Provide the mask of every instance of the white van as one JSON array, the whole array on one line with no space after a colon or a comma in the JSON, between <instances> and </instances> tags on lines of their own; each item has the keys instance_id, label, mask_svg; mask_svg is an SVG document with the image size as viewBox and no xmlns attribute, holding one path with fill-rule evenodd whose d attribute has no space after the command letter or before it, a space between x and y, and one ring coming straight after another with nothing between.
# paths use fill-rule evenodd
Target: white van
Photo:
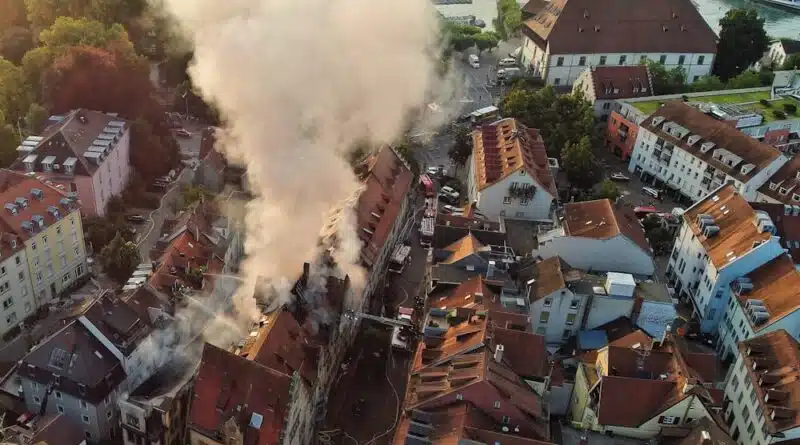
<instances>
[{"instance_id":1,"label":"white van","mask_svg":"<svg viewBox=\"0 0 800 445\"><path fill-rule=\"evenodd\" d=\"M478 55L474 54L470 54L468 57L469 64L474 68L480 68L480 61Z\"/></svg>"},{"instance_id":2,"label":"white van","mask_svg":"<svg viewBox=\"0 0 800 445\"><path fill-rule=\"evenodd\" d=\"M507 68L503 68L498 70L496 74L498 80L510 80L520 76L522 74L520 68L516 67L511 67Z\"/></svg>"},{"instance_id":3,"label":"white van","mask_svg":"<svg viewBox=\"0 0 800 445\"><path fill-rule=\"evenodd\" d=\"M656 199L661 199L661 191L657 189L645 186L641 189L644 194Z\"/></svg>"}]
</instances>

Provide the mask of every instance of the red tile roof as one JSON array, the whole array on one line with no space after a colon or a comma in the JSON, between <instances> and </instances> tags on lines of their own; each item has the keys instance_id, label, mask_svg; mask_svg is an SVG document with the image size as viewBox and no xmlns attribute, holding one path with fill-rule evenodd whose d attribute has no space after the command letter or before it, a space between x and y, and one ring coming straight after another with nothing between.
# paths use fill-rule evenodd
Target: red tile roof
<instances>
[{"instance_id":1,"label":"red tile roof","mask_svg":"<svg viewBox=\"0 0 800 445\"><path fill-rule=\"evenodd\" d=\"M264 328L260 329L255 343L246 352L246 357L279 372L290 375L297 371L307 384L312 385L316 382L319 356L321 352L319 346L315 344L311 336L297 321L290 311L285 308L274 312L265 320Z\"/></svg>"},{"instance_id":2,"label":"red tile roof","mask_svg":"<svg viewBox=\"0 0 800 445\"><path fill-rule=\"evenodd\" d=\"M538 184L541 189L554 197L557 196L556 184L549 166L546 149L539 130L528 128L514 118L506 118L480 128L473 132L473 160L478 188L482 190L510 175L523 169Z\"/></svg>"},{"instance_id":3,"label":"red tile roof","mask_svg":"<svg viewBox=\"0 0 800 445\"><path fill-rule=\"evenodd\" d=\"M748 300L760 300L768 313L768 318L762 322L755 324L751 317L746 317L756 333L760 331L786 316L800 310L800 300L796 291L800 288L800 272L796 268L793 260L787 254L783 254L756 269L746 276L751 280L753 289L745 293L736 295L742 310L746 315Z\"/></svg>"},{"instance_id":4,"label":"red tile roof","mask_svg":"<svg viewBox=\"0 0 800 445\"><path fill-rule=\"evenodd\" d=\"M598 200L565 204L564 227L566 235L571 236L601 239L608 239L620 235L627 237L649 255L653 256L642 226L630 208L622 205L614 205L607 198Z\"/></svg>"},{"instance_id":5,"label":"red tile roof","mask_svg":"<svg viewBox=\"0 0 800 445\"><path fill-rule=\"evenodd\" d=\"M594 93L597 100L606 100L632 98L652 96L653 92L652 85L647 65L639 65L635 66L591 66L591 77Z\"/></svg>"},{"instance_id":6,"label":"red tile roof","mask_svg":"<svg viewBox=\"0 0 800 445\"><path fill-rule=\"evenodd\" d=\"M245 359L209 344L205 344L200 366L194 389L194 397L190 408L189 423L191 428L217 441L225 423L231 420L238 426L243 436L244 443L256 445L273 445L278 443L290 399L290 387L291 377L268 368L256 362Z\"/></svg>"},{"instance_id":7,"label":"red tile roof","mask_svg":"<svg viewBox=\"0 0 800 445\"><path fill-rule=\"evenodd\" d=\"M669 400L676 390L676 385L675 381L642 379L626 377L606 376L601 379L601 396L598 417L598 422L603 425L610 425L628 427L637 427L661 412L666 400ZM636 394L636 397L631 397L630 394Z\"/></svg>"},{"instance_id":8,"label":"red tile roof","mask_svg":"<svg viewBox=\"0 0 800 445\"><path fill-rule=\"evenodd\" d=\"M545 377L549 374L550 368L549 357L544 336L517 330L498 328L493 328L491 334L491 350L495 351L498 345L503 345L504 350L502 356L503 363L522 378Z\"/></svg>"},{"instance_id":9,"label":"red tile roof","mask_svg":"<svg viewBox=\"0 0 800 445\"><path fill-rule=\"evenodd\" d=\"M0 229L4 238L3 249L11 249L11 239L26 241L41 231L34 219L41 217L45 229L72 212L79 211L80 207L76 202L67 199L64 193L32 177L8 170L0 170L0 204L10 207L0 209ZM21 227L24 222L31 224L32 230L28 230ZM34 197L34 190L41 191L41 198ZM56 211L58 216L52 214L51 210ZM23 247L18 244L15 251ZM14 213L9 209L13 207Z\"/></svg>"},{"instance_id":10,"label":"red tile roof","mask_svg":"<svg viewBox=\"0 0 800 445\"><path fill-rule=\"evenodd\" d=\"M363 182L364 188L359 197L356 207L356 213L359 237L364 243L361 253L362 259L370 268L379 256L399 215L400 211L413 182L414 176L406 162L391 147L385 146L373 158L367 175Z\"/></svg>"},{"instance_id":11,"label":"red tile roof","mask_svg":"<svg viewBox=\"0 0 800 445\"><path fill-rule=\"evenodd\" d=\"M522 27L523 34L541 46L548 45L550 54L676 53L716 53L716 35L690 0L666 0L655 3L635 0L615 0L601 4L590 0L553 0L533 17L525 21Z\"/></svg>"}]
</instances>

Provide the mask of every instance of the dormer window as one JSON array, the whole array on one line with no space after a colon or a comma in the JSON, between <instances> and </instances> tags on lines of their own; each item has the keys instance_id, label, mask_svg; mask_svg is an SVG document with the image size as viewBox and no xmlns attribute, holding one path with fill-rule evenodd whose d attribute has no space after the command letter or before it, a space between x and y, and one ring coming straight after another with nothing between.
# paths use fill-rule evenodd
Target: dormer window
<instances>
[{"instance_id":1,"label":"dormer window","mask_svg":"<svg viewBox=\"0 0 800 445\"><path fill-rule=\"evenodd\" d=\"M780 194L784 195L788 194L788 190L786 188L782 187L781 187L779 191Z\"/></svg>"},{"instance_id":2,"label":"dormer window","mask_svg":"<svg viewBox=\"0 0 800 445\"><path fill-rule=\"evenodd\" d=\"M800 195L799 195L795 193L793 193L792 198L793 201L800 201Z\"/></svg>"},{"instance_id":3,"label":"dormer window","mask_svg":"<svg viewBox=\"0 0 800 445\"><path fill-rule=\"evenodd\" d=\"M769 187L769 189L773 191L777 189L778 188L778 184L773 182L770 182Z\"/></svg>"}]
</instances>

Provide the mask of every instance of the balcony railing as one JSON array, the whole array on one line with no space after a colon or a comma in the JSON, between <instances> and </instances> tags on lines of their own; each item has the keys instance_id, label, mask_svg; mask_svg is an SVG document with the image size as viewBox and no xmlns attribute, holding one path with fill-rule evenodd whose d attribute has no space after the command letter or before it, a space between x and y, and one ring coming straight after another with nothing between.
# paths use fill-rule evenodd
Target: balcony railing
<instances>
[{"instance_id":1,"label":"balcony railing","mask_svg":"<svg viewBox=\"0 0 800 445\"><path fill-rule=\"evenodd\" d=\"M514 198L525 199L532 199L536 191L536 187L530 184L519 184L513 183L509 188L509 196Z\"/></svg>"}]
</instances>

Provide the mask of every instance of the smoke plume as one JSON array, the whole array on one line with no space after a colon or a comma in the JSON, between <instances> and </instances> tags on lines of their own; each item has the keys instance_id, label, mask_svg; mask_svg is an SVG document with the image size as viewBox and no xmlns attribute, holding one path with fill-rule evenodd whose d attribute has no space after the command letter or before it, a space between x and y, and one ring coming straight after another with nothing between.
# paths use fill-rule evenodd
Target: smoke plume
<instances>
[{"instance_id":1,"label":"smoke plume","mask_svg":"<svg viewBox=\"0 0 800 445\"><path fill-rule=\"evenodd\" d=\"M360 141L370 141L373 146L394 141L402 134L410 111L436 98L437 93L445 91L437 79L438 43L436 15L428 0L230 0L223 3L213 0L163 0L167 12L171 13L194 48L194 61L189 74L202 95L219 109L225 121L219 147L229 160L246 165L249 185L255 197L247 206L246 259L241 270L247 284L237 299L238 312L254 320L259 312L250 296L259 276L265 277L274 285L295 279L303 263L316 257L320 230L325 225L328 212L360 187L345 156ZM340 259L355 265L360 247L352 215L345 215L339 228ZM285 298L287 286L283 285L281 293Z\"/></svg>"}]
</instances>

